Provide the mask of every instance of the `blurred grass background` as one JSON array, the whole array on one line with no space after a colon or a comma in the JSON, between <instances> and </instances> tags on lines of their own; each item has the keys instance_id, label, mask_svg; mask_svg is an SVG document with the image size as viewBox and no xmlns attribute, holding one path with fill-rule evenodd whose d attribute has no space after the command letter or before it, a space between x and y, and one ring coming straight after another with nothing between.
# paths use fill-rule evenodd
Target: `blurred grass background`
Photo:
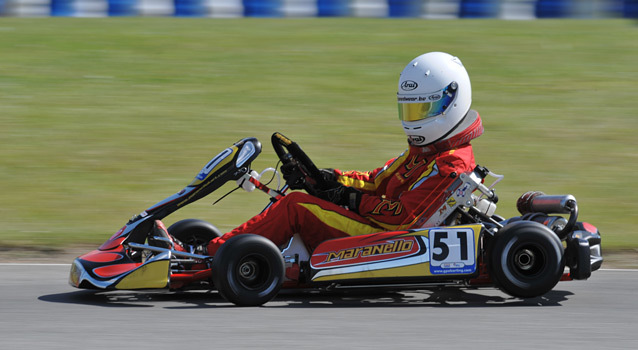
<instances>
[{"instance_id":1,"label":"blurred grass background","mask_svg":"<svg viewBox=\"0 0 638 350\"><path fill-rule=\"evenodd\" d=\"M535 21L364 19L360 18L252 19L108 18L96 19L60 18L33 19L1 18L0 29L0 247L63 247L70 244L100 244L131 217L184 187L211 157L241 137L254 136L263 141L263 154L252 164L258 171L277 162L268 137L277 130L297 141L320 167L371 170L404 150L407 144L396 115L396 86L399 72L412 58L427 51L445 51L461 57L473 82L473 107L481 113L487 133L473 142L478 163L506 176L497 189L500 198L498 214L516 216L515 201L524 191L539 190L552 194L573 194L579 202L581 220L595 224L602 231L605 249L638 248L636 183L631 178L637 171L638 26L628 20L539 20ZM203 218L228 231L261 210L268 199L263 194L238 192L212 207L223 192L218 192L165 219L166 224L188 217Z\"/></svg>"}]
</instances>

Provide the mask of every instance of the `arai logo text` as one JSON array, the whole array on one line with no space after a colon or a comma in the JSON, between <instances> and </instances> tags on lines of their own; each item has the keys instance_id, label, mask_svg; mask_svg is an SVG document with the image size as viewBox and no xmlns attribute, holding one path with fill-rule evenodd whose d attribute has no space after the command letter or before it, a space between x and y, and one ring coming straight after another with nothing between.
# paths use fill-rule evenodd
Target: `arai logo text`
<instances>
[{"instance_id":1,"label":"arai logo text","mask_svg":"<svg viewBox=\"0 0 638 350\"><path fill-rule=\"evenodd\" d=\"M405 80L407 81L402 82L400 87L401 87L402 90L407 91L415 90L418 86L418 85L415 81L409 80Z\"/></svg>"},{"instance_id":2,"label":"arai logo text","mask_svg":"<svg viewBox=\"0 0 638 350\"><path fill-rule=\"evenodd\" d=\"M409 135L409 138L412 143L413 144L418 145L423 143L426 141L425 137L418 135Z\"/></svg>"}]
</instances>

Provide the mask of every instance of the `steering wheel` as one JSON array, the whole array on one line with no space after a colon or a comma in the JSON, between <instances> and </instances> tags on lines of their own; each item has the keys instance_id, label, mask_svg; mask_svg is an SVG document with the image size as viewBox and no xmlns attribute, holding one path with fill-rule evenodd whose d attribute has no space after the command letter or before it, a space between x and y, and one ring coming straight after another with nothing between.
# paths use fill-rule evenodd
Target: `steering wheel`
<instances>
[{"instance_id":1,"label":"steering wheel","mask_svg":"<svg viewBox=\"0 0 638 350\"><path fill-rule=\"evenodd\" d=\"M276 131L272 136L271 139L274 150L284 165L294 162L305 176L307 182L309 182L310 187L325 188L327 183L320 171L301 148L298 144Z\"/></svg>"}]
</instances>

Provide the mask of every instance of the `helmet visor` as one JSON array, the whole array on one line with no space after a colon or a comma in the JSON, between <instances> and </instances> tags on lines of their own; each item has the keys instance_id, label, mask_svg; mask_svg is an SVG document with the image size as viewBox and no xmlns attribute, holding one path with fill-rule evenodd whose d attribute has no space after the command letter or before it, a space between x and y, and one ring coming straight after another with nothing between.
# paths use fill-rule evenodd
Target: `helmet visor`
<instances>
[{"instance_id":1,"label":"helmet visor","mask_svg":"<svg viewBox=\"0 0 638 350\"><path fill-rule=\"evenodd\" d=\"M398 105L399 119L408 122L421 120L438 116L445 113L456 97L457 89L457 84L453 82L442 90L424 95L406 95L398 96Z\"/></svg>"}]
</instances>

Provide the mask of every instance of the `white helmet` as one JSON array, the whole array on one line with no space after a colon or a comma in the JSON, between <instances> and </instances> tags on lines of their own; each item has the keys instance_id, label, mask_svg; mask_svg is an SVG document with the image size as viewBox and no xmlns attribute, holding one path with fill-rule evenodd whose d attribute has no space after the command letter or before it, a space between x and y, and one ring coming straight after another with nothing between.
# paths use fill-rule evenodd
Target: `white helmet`
<instances>
[{"instance_id":1,"label":"white helmet","mask_svg":"<svg viewBox=\"0 0 638 350\"><path fill-rule=\"evenodd\" d=\"M413 60L405 67L400 76L397 93L399 114L405 132L411 145L420 146L426 146L454 135L454 132L461 123L468 112L471 104L471 86L468 73L459 59L446 53L438 52L431 52L419 56Z\"/></svg>"}]
</instances>

